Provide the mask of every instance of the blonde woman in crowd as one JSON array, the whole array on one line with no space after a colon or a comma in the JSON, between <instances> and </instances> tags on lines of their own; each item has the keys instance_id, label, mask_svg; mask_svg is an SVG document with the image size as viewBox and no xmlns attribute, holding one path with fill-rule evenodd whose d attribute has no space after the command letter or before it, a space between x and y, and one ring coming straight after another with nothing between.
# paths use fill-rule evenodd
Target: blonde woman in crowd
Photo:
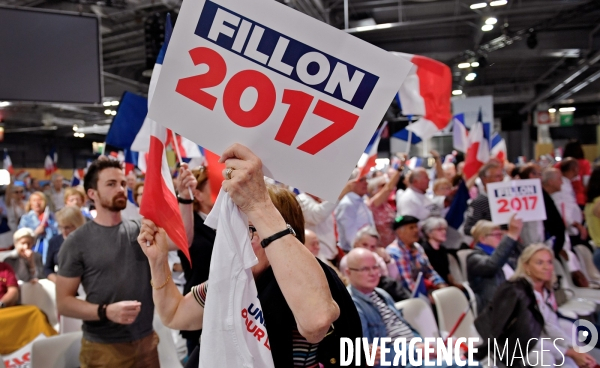
<instances>
[{"instance_id":1,"label":"blonde woman in crowd","mask_svg":"<svg viewBox=\"0 0 600 368\"><path fill-rule=\"evenodd\" d=\"M68 205L56 213L56 218L60 234L53 237L49 242L47 257L44 267L45 276L50 280L54 282L56 281L56 274L58 267L58 254L62 244L69 234L85 224L86 220L80 210L77 206ZM65 191L67 193L69 189L74 189L70 188Z\"/></svg>"}]
</instances>

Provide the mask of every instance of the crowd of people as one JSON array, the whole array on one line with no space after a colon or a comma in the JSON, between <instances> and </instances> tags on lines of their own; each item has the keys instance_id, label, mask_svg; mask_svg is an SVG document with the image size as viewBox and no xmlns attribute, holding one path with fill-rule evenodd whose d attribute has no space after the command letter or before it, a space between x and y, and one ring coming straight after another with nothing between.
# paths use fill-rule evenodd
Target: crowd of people
<instances>
[{"instance_id":1,"label":"crowd of people","mask_svg":"<svg viewBox=\"0 0 600 368\"><path fill-rule=\"evenodd\" d=\"M400 156L394 165L381 170L373 169L365 176L357 167L334 203L277 183L264 183L261 161L244 146L233 145L220 158L228 167L222 187L249 219L248 235L259 263L251 269L257 286L276 367L339 366L339 337L366 337L371 344L375 338L421 338L394 303L413 297L422 286L435 314L439 308L431 294L436 290L455 286L473 302L476 328L482 338L509 338L509 351L519 339L529 354L546 355L546 361L559 361L563 353L566 365L592 368L597 364L592 356L572 349L570 333L573 320L559 313L555 261L565 266L573 285L591 290L600 286L589 278L575 251L575 246L586 245L600 271L600 167L592 168L578 142L567 144L562 161L541 160L518 165L491 158L473 179L463 177L464 163L432 151L433 167L408 169L405 156ZM45 192L32 181L14 181L6 189L0 212L13 239L0 266L0 309L20 304L18 283L34 283L45 277L55 283L59 314L83 320L83 336L80 360L82 367L135 366L158 367L157 336L151 327L155 309L166 327L179 331L186 340L190 367L197 363L206 297L215 292L209 286L209 273L216 232L204 223L214 204L207 167L190 168L183 163L173 179L189 246L190 262L158 226L138 215L145 183L135 172L125 175L120 162L102 157L89 165L82 187L68 187L60 174L53 175ZM540 178L547 220L525 222L515 213L507 224L493 224L486 187L494 182ZM456 251L463 249L472 250L464 260L468 282L462 282L449 266L453 258L460 264ZM541 346L528 347L527 338L564 338L564 344L545 352ZM376 367L383 356L377 349ZM595 321L595 313L585 317Z\"/></svg>"}]
</instances>

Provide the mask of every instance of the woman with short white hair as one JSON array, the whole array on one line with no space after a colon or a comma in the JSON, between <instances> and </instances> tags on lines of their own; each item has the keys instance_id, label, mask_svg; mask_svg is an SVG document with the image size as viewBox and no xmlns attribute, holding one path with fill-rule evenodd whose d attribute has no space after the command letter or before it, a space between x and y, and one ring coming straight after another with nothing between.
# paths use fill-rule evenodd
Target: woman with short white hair
<instances>
[{"instance_id":1,"label":"woman with short white hair","mask_svg":"<svg viewBox=\"0 0 600 368\"><path fill-rule=\"evenodd\" d=\"M429 260L432 266L439 275L445 280L447 284L465 290L462 284L456 281L450 273L448 257L451 256L443 244L447 238L447 233L448 223L443 217L429 217L423 222L421 230L422 230L425 240L422 245Z\"/></svg>"},{"instance_id":2,"label":"woman with short white hair","mask_svg":"<svg viewBox=\"0 0 600 368\"><path fill-rule=\"evenodd\" d=\"M15 232L13 237L15 249L4 261L12 267L18 280L25 282L37 282L38 279L45 278L42 259L42 255L32 250L35 242L35 235L32 229L28 228L21 228Z\"/></svg>"}]
</instances>

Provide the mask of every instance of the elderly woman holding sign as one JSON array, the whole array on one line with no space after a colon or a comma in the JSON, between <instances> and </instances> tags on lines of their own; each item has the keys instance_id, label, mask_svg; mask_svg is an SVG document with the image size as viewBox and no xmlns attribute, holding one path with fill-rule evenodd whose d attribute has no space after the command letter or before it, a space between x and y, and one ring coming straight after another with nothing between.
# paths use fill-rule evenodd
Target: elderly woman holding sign
<instances>
[{"instance_id":1,"label":"elderly woman holding sign","mask_svg":"<svg viewBox=\"0 0 600 368\"><path fill-rule=\"evenodd\" d=\"M246 147L236 144L226 150L220 159L228 167L224 172L225 180L222 185L233 201L248 218L251 243L258 262L252 269L264 318L264 324L269 338L270 350L275 367L313 366L320 363L327 367L338 366L340 337L354 338L362 336L360 318L343 284L332 270L317 259L303 246L304 224L301 208L293 195L287 190L265 185L261 160ZM213 293L227 293L227 290L211 289L210 280L193 288L189 294L182 296L169 276L167 264L168 249L165 232L150 221L144 220L138 240L149 261L152 274L153 296L156 307L163 323L172 329L183 330L199 329L203 327L204 304L207 296Z\"/></svg>"}]
</instances>

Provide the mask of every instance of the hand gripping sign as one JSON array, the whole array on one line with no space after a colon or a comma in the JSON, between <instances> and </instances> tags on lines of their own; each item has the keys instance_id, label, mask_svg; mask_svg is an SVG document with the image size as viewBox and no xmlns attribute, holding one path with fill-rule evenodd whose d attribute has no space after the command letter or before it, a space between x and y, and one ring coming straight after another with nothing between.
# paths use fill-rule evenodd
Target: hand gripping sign
<instances>
[{"instance_id":1,"label":"hand gripping sign","mask_svg":"<svg viewBox=\"0 0 600 368\"><path fill-rule=\"evenodd\" d=\"M546 213L540 179L527 179L525 180L515 180L507 182L492 183L487 185L487 189L492 220L496 224L508 224L513 213L517 213L517 216L525 222L546 220Z\"/></svg>"},{"instance_id":2,"label":"hand gripping sign","mask_svg":"<svg viewBox=\"0 0 600 368\"><path fill-rule=\"evenodd\" d=\"M382 117L411 67L411 63L283 5L269 0L184 1L171 39L149 113L150 118L214 152L220 153L229 145L236 142L246 145L263 160L265 175L326 199L335 200L380 122Z\"/></svg>"}]
</instances>

